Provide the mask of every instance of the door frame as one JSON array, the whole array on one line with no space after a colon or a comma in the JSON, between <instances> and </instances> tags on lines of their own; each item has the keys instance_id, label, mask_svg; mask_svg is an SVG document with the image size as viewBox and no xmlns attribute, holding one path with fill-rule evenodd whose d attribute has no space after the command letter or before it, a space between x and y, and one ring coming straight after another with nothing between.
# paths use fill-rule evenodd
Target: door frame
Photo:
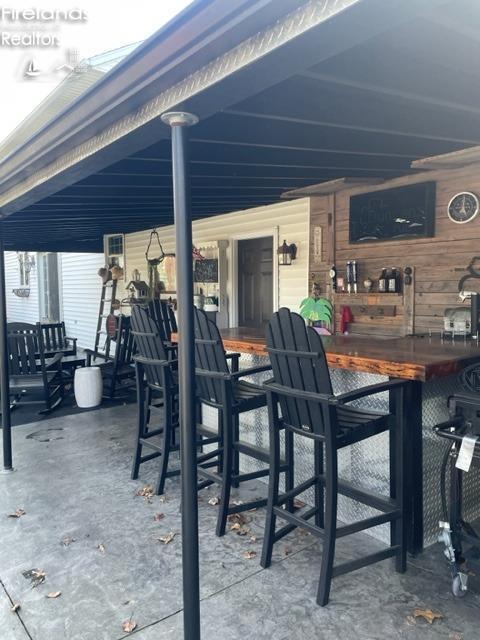
<instances>
[{"instance_id":1,"label":"door frame","mask_svg":"<svg viewBox=\"0 0 480 640\"><path fill-rule=\"evenodd\" d=\"M271 237L273 253L272 257L273 293L273 306L272 313L278 309L279 299L279 278L277 254L279 243L279 226L271 226L261 229L257 229L251 232L241 232L230 237L231 245L231 258L229 268L229 277L231 284L230 323L228 324L232 327L238 326L238 242L241 240L249 240L258 238Z\"/></svg>"}]
</instances>

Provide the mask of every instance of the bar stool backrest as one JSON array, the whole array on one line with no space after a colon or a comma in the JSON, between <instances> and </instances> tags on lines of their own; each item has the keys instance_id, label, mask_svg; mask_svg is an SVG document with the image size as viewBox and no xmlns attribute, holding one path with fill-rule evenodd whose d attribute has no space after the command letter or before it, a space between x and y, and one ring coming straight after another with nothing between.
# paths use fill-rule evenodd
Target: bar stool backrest
<instances>
[{"instance_id":1,"label":"bar stool backrest","mask_svg":"<svg viewBox=\"0 0 480 640\"><path fill-rule=\"evenodd\" d=\"M167 370L167 376L170 376L170 366L163 366L159 363L168 363L168 356L160 332L157 322L152 318L146 310L136 305L132 310L131 320L132 330L132 334L135 340L137 355L142 358L142 364L148 384L159 388L164 387L165 381L163 376ZM167 377L167 384L171 384L171 379Z\"/></svg>"},{"instance_id":2,"label":"bar stool backrest","mask_svg":"<svg viewBox=\"0 0 480 640\"><path fill-rule=\"evenodd\" d=\"M222 406L224 399L223 395L225 391L225 379L220 376L208 375L210 373L215 374L229 374L229 370L221 336L217 325L209 319L203 310L195 308L195 345L196 381L196 390L198 398L207 404L218 406Z\"/></svg>"},{"instance_id":3,"label":"bar stool backrest","mask_svg":"<svg viewBox=\"0 0 480 640\"><path fill-rule=\"evenodd\" d=\"M175 315L171 306L166 300L154 299L149 302L148 308L151 315L159 325L160 333L164 341L170 341L172 332L177 333L177 325Z\"/></svg>"},{"instance_id":4,"label":"bar stool backrest","mask_svg":"<svg viewBox=\"0 0 480 640\"><path fill-rule=\"evenodd\" d=\"M293 390L329 395L333 394L328 366L321 337L311 326L307 328L302 317L286 308L282 308L274 314L267 328L267 347L270 357L275 385L279 391L277 394L282 412L282 417L285 422L304 431L316 433L324 435L324 421L321 404L315 400L303 399L287 392ZM282 394L280 387L284 388L286 393Z\"/></svg>"},{"instance_id":5,"label":"bar stool backrest","mask_svg":"<svg viewBox=\"0 0 480 640\"><path fill-rule=\"evenodd\" d=\"M117 367L128 365L133 363L133 357L135 353L135 347L134 338L131 332L131 322L129 317L122 314L118 316L118 325L116 337L116 343L114 357L114 361Z\"/></svg>"},{"instance_id":6,"label":"bar stool backrest","mask_svg":"<svg viewBox=\"0 0 480 640\"><path fill-rule=\"evenodd\" d=\"M9 357L9 369L11 375L32 375L45 368L44 346L42 333L35 324L24 323L7 323L7 334Z\"/></svg>"}]
</instances>

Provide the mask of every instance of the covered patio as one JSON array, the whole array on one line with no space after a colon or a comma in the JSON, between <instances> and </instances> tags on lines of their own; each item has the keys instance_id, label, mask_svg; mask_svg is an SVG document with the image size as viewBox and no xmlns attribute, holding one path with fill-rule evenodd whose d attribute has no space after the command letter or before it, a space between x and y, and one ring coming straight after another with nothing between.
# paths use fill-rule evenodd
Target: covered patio
<instances>
[{"instance_id":1,"label":"covered patio","mask_svg":"<svg viewBox=\"0 0 480 640\"><path fill-rule=\"evenodd\" d=\"M18 471L1 483L0 624L4 640L119 640L126 637L121 625L130 618L138 625L132 636L143 640L182 638L182 628L180 488L178 478L167 482L165 497L136 495L156 479L154 466L145 467L139 481L129 481L136 409L130 405L15 427L12 433ZM451 597L448 570L436 545L408 563L407 572L401 576L392 572L387 562L338 578L329 607L321 608L315 604L315 590L321 558L321 545L303 530L289 535L275 550L273 565L266 571L258 565L266 511L247 512L242 530L232 528L223 539L214 535L217 507L208 501L218 495L214 488L199 496L201 607L203 636L211 640L236 640L247 637L296 640L321 637L326 640L355 636L362 640L398 639L467 640L477 637L479 599L476 578L468 597L459 601ZM368 535L340 541L338 554L342 559L379 546ZM231 497L236 500L265 494L265 485L246 484ZM414 618L414 609L432 609L444 616L430 625L424 618ZM34 569L45 572L45 581L36 588L22 573ZM27 512L18 519L4 517L20 508ZM175 537L168 545L160 541L173 533ZM52 599L45 596L60 591L62 595ZM10 610L14 604L21 604L15 615Z\"/></svg>"},{"instance_id":2,"label":"covered patio","mask_svg":"<svg viewBox=\"0 0 480 640\"><path fill-rule=\"evenodd\" d=\"M147 640L158 638L198 638L196 563L199 557L203 636L207 638L337 638L354 634L360 638L474 638L479 593L457 602L450 594L450 577L436 546L408 559L408 572L399 576L384 562L338 578L329 607L317 608L314 596L322 547L302 528L275 547L273 567L265 571L258 564L265 517L263 509L247 512L243 523L231 518L226 537L215 538L216 492L211 488L198 497L200 551L196 555L196 452L194 430L194 373L191 245L191 221L270 205L283 198L328 193L324 228L334 228L336 191L322 191L322 183L364 186L418 173L420 158L453 152L479 144L478 85L471 62L478 49L479 13L474 0L324 0L234 0L197 0L4 160L0 169L0 250L102 252L105 234L128 234L175 223L178 278L182 460L182 479L168 480L165 497L149 495L155 469L142 469L141 482L129 480L136 406L126 405L9 428L4 268L0 259L0 347L5 475L0 480L0 502L7 514L25 510L0 522L0 579L4 590L3 625L13 638L117 639L128 633ZM416 449L410 461L417 481L414 552L422 548L422 383L430 380L412 376L416 391L415 411L409 414ZM339 541L338 556L348 558L355 552L374 553L376 541L364 534ZM231 497L238 502L266 493L266 484L249 482ZM430 609L442 615L431 625L414 611ZM40 573L40 583L32 588L30 577L22 574L33 569ZM321 275L325 280L332 249L326 249ZM361 371L396 378L395 371L372 371Z\"/></svg>"}]
</instances>

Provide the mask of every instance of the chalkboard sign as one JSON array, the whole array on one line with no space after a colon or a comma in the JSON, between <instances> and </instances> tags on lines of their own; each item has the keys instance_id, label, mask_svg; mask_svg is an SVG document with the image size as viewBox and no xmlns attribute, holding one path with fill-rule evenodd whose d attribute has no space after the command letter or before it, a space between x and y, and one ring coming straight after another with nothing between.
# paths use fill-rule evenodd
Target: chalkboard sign
<instances>
[{"instance_id":1,"label":"chalkboard sign","mask_svg":"<svg viewBox=\"0 0 480 640\"><path fill-rule=\"evenodd\" d=\"M197 283L218 283L218 259L205 259L195 261L194 280Z\"/></svg>"},{"instance_id":2,"label":"chalkboard sign","mask_svg":"<svg viewBox=\"0 0 480 640\"><path fill-rule=\"evenodd\" d=\"M407 239L418 237L434 237L435 207L435 182L426 182L409 186L368 193L350 197L349 236L352 243Z\"/></svg>"}]
</instances>

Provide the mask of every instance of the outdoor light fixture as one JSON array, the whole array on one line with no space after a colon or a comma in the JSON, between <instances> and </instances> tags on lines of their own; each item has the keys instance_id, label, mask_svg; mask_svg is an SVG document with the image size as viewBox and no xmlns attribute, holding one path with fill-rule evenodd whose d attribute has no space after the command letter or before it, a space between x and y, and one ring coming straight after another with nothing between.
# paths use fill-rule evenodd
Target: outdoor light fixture
<instances>
[{"instance_id":1,"label":"outdoor light fixture","mask_svg":"<svg viewBox=\"0 0 480 640\"><path fill-rule=\"evenodd\" d=\"M278 262L279 266L286 266L291 265L296 258L297 248L295 244L287 244L286 240L284 240L282 245L278 249Z\"/></svg>"}]
</instances>

